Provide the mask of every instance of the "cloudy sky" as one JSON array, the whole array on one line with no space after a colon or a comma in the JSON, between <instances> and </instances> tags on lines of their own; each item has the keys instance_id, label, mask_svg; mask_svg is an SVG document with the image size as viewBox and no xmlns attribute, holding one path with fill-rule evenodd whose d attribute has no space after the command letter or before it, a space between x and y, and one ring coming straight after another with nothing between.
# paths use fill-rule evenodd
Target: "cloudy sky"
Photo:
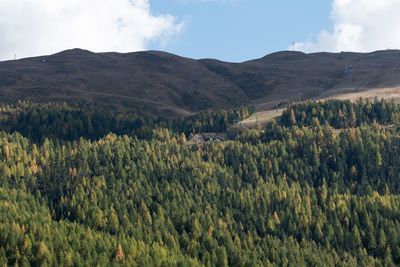
<instances>
[{"instance_id":1,"label":"cloudy sky","mask_svg":"<svg viewBox=\"0 0 400 267\"><path fill-rule=\"evenodd\" d=\"M105 51L127 52L151 49L164 50L184 56L199 58L211 57L231 61L240 61L260 57L272 52L294 48L305 52L326 51L368 51L400 47L400 15L400 0L282 0L278 1L272 0L0 0L0 60L13 59L15 54L19 58L54 53L67 49L78 47L98 52Z\"/></svg>"}]
</instances>

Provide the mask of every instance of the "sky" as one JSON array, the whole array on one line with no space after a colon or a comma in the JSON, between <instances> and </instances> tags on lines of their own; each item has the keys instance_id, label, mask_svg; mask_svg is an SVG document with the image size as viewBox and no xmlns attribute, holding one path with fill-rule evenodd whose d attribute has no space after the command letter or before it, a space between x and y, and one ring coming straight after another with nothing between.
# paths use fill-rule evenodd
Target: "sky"
<instances>
[{"instance_id":1,"label":"sky","mask_svg":"<svg viewBox=\"0 0 400 267\"><path fill-rule=\"evenodd\" d=\"M161 50L192 58L214 58L227 61L238 62L261 57L273 52L284 50L295 50L307 52L330 51L328 52L351 51L363 52L400 47L400 17L398 13L400 9L400 0L228 0L0 0L0 60L4 60L49 54L72 48L80 48L98 52L114 51L121 52L129 52L145 50Z\"/></svg>"}]
</instances>

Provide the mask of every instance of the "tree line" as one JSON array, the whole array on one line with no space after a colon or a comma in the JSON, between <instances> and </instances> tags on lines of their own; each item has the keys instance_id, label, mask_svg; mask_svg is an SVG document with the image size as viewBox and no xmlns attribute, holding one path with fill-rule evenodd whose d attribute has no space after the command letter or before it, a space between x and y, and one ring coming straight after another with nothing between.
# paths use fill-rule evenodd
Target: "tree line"
<instances>
[{"instance_id":1,"label":"tree line","mask_svg":"<svg viewBox=\"0 0 400 267\"><path fill-rule=\"evenodd\" d=\"M254 111L254 107L250 106L244 106L236 109L212 111L204 111L194 115L184 118L151 117L148 115L140 115L132 112L124 111L115 111L108 109L103 109L88 105L72 105L64 103L51 103L46 105L27 102L20 102L15 105L0 105L0 128L8 132L12 132L16 131L37 142L42 142L46 138L50 138L70 141L78 139L81 137L93 140L101 138L110 133L135 136L141 139L153 139L153 130L157 128L166 128L177 133L184 133L188 136L194 132L225 132L230 125L239 121L251 115Z\"/></svg>"}]
</instances>

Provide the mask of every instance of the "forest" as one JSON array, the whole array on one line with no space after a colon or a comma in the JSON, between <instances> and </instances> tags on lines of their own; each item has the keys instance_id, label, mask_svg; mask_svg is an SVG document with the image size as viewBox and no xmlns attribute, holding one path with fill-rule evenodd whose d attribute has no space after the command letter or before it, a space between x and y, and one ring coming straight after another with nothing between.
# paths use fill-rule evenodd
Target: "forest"
<instances>
[{"instance_id":1,"label":"forest","mask_svg":"<svg viewBox=\"0 0 400 267\"><path fill-rule=\"evenodd\" d=\"M289 106L280 118L259 129L239 129L237 122L254 112L254 107L247 106L236 109L205 112L185 118L154 118L128 113L119 113L94 107L61 103L43 104L20 102L14 105L0 104L0 266L329 266L400 266L400 107L393 101L360 99L356 102L333 100L322 102L309 101ZM231 140L190 144L190 133L227 132Z\"/></svg>"}]
</instances>

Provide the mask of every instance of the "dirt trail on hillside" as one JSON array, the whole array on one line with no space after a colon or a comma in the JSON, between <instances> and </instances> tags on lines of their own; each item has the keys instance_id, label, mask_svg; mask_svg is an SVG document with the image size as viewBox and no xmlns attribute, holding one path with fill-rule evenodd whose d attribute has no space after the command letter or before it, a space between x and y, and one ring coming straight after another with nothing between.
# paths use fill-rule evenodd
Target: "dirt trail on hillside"
<instances>
[{"instance_id":1,"label":"dirt trail on hillside","mask_svg":"<svg viewBox=\"0 0 400 267\"><path fill-rule=\"evenodd\" d=\"M394 99L396 103L400 103L400 87L394 87L392 88L379 88L356 92L343 93L326 97L325 98L317 99L317 101L323 101L331 99L345 100L349 100L353 102L357 101L360 98L369 99L373 99L376 97L379 99ZM261 110L254 113L249 117L239 123L243 127L249 128L253 128L259 125L263 126L275 119L281 116L282 112L286 109L282 108L283 109L265 110Z\"/></svg>"}]
</instances>

